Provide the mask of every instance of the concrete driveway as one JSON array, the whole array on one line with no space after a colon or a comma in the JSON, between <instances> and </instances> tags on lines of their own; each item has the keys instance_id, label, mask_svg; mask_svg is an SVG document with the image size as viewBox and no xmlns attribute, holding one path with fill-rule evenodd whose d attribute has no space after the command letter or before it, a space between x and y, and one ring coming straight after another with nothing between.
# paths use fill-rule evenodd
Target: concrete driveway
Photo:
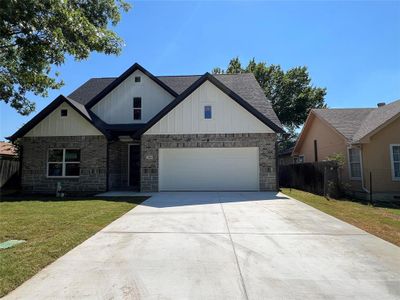
<instances>
[{"instance_id":1,"label":"concrete driveway","mask_svg":"<svg viewBox=\"0 0 400 300\"><path fill-rule=\"evenodd\" d=\"M111 299L320 299L400 299L400 248L393 245L295 200L271 193L246 193L204 192L200 193L159 193L117 220L43 270L9 295L7 299L72 299L76 298Z\"/></svg>"}]
</instances>

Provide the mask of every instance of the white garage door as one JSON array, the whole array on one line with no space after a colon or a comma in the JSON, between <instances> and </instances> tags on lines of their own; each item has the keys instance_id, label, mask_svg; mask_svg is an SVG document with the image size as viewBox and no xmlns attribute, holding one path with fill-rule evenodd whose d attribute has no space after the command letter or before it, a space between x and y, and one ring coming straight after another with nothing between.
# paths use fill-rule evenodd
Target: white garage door
<instances>
[{"instance_id":1,"label":"white garage door","mask_svg":"<svg viewBox=\"0 0 400 300\"><path fill-rule=\"evenodd\" d=\"M247 147L245 148L201 148L159 149L159 187L160 191L212 191L259 190L258 167L258 147Z\"/></svg>"}]
</instances>

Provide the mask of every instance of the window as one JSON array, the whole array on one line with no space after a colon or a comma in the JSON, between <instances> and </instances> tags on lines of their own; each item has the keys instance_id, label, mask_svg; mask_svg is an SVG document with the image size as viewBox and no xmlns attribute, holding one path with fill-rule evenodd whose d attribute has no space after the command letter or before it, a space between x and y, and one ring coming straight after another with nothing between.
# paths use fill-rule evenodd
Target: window
<instances>
[{"instance_id":1,"label":"window","mask_svg":"<svg viewBox=\"0 0 400 300\"><path fill-rule=\"evenodd\" d=\"M141 77L139 76L135 76L135 80L134 78L135 83L140 83L141 81Z\"/></svg>"},{"instance_id":2,"label":"window","mask_svg":"<svg viewBox=\"0 0 400 300\"><path fill-rule=\"evenodd\" d=\"M391 144L390 147L391 160L392 178L393 180L400 181L400 144Z\"/></svg>"},{"instance_id":3,"label":"window","mask_svg":"<svg viewBox=\"0 0 400 300\"><path fill-rule=\"evenodd\" d=\"M293 163L295 164L299 164L304 163L304 155L300 155L298 156L293 158Z\"/></svg>"},{"instance_id":4,"label":"window","mask_svg":"<svg viewBox=\"0 0 400 300\"><path fill-rule=\"evenodd\" d=\"M49 149L48 154L48 168L47 172L48 177L78 177L80 174L80 149Z\"/></svg>"},{"instance_id":5,"label":"window","mask_svg":"<svg viewBox=\"0 0 400 300\"><path fill-rule=\"evenodd\" d=\"M61 109L61 117L66 117L68 114L68 110L66 109Z\"/></svg>"},{"instance_id":6,"label":"window","mask_svg":"<svg viewBox=\"0 0 400 300\"><path fill-rule=\"evenodd\" d=\"M212 109L211 105L208 105L204 106L204 119L212 119Z\"/></svg>"},{"instance_id":7,"label":"window","mask_svg":"<svg viewBox=\"0 0 400 300\"><path fill-rule=\"evenodd\" d=\"M136 120L141 120L141 116L142 104L141 97L134 97L133 102L133 119Z\"/></svg>"},{"instance_id":8,"label":"window","mask_svg":"<svg viewBox=\"0 0 400 300\"><path fill-rule=\"evenodd\" d=\"M356 148L349 148L348 150L349 170L350 177L351 179L360 180L361 178L361 171L362 173L361 166L361 153L360 149Z\"/></svg>"}]
</instances>

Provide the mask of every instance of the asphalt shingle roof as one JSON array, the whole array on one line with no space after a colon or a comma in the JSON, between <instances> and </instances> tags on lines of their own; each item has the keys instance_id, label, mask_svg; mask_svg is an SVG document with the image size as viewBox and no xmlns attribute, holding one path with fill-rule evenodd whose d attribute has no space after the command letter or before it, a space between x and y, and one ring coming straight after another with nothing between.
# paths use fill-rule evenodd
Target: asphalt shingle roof
<instances>
[{"instance_id":1,"label":"asphalt shingle roof","mask_svg":"<svg viewBox=\"0 0 400 300\"><path fill-rule=\"evenodd\" d=\"M246 101L276 125L282 129L282 126L272 107L271 103L266 97L261 87L260 87L253 74L249 73L244 73L242 74L224 74L212 75L218 80ZM109 78L93 78L89 80L72 92L68 97L84 105L85 105L99 93L116 79L111 77ZM155 76L161 81L178 94L180 94L202 76L198 75L189 75L187 76Z\"/></svg>"},{"instance_id":2,"label":"asphalt shingle roof","mask_svg":"<svg viewBox=\"0 0 400 300\"><path fill-rule=\"evenodd\" d=\"M375 108L362 108L340 109L313 109L312 111L318 116L326 121L340 133L350 142L357 142L364 137L400 113L400 100L396 101L383 106Z\"/></svg>"},{"instance_id":3,"label":"asphalt shingle roof","mask_svg":"<svg viewBox=\"0 0 400 300\"><path fill-rule=\"evenodd\" d=\"M92 78L87 81L71 93L68 97L84 105L85 105L95 96L107 86L117 78L111 77L109 78Z\"/></svg>"},{"instance_id":4,"label":"asphalt shingle roof","mask_svg":"<svg viewBox=\"0 0 400 300\"><path fill-rule=\"evenodd\" d=\"M354 140L358 140L362 138L372 132L385 123L400 113L400 100L398 100L383 106L375 109L365 118L360 127L353 137Z\"/></svg>"}]
</instances>

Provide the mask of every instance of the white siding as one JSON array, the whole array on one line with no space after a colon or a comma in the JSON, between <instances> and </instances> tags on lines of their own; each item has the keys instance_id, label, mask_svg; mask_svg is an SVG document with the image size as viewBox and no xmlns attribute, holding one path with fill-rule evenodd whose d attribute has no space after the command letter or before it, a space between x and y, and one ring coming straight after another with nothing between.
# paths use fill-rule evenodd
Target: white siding
<instances>
[{"instance_id":1,"label":"white siding","mask_svg":"<svg viewBox=\"0 0 400 300\"><path fill-rule=\"evenodd\" d=\"M95 105L91 110L95 113L105 122L111 124L145 123L146 123L175 98L141 71L137 70L133 73L112 91ZM133 97L142 97L142 120L133 120ZM134 83L135 76L141 76L141 83Z\"/></svg>"},{"instance_id":2,"label":"white siding","mask_svg":"<svg viewBox=\"0 0 400 300\"><path fill-rule=\"evenodd\" d=\"M147 131L145 134L190 134L213 133L272 133L272 130L214 85L208 81L202 84L202 85ZM212 119L208 120L204 119L204 105L212 105Z\"/></svg>"},{"instance_id":3,"label":"white siding","mask_svg":"<svg viewBox=\"0 0 400 300\"><path fill-rule=\"evenodd\" d=\"M64 102L40 122L25 135L30 137L39 136L73 136L96 135L102 135L102 133L86 120L67 103ZM61 117L61 109L67 109L68 113L67 117Z\"/></svg>"}]
</instances>

